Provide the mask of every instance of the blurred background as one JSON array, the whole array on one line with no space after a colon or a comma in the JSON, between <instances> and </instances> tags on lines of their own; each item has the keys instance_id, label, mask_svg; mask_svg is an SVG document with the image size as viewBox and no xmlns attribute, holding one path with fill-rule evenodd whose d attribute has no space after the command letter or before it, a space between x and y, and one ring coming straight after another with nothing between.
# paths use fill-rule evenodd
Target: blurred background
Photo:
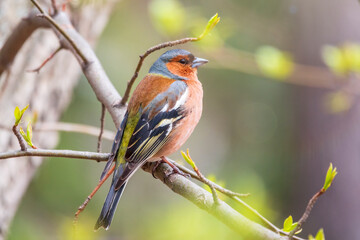
<instances>
[{"instance_id":1,"label":"blurred background","mask_svg":"<svg viewBox=\"0 0 360 240\"><path fill-rule=\"evenodd\" d=\"M321 188L330 161L338 168L339 173L330 189L316 204L300 235L306 237L324 227L326 239L360 239L360 210L359 204L360 190L360 133L359 124L360 120L358 72L360 68L360 47L356 44L360 39L360 6L356 0L266 0L183 1L177 0L123 0L117 4L109 23L96 47L96 52L110 78L121 94L125 91L126 83L132 76L140 54L150 47L161 42L200 34L209 18L217 12L222 19L209 36L200 42L178 46L210 61L198 71L204 90L204 107L202 119L183 149L189 148L192 156L203 174L215 176L217 182L234 191L252 194L245 201L278 226L291 214L296 221L300 218L309 199ZM108 190L108 184L97 193L80 217L77 232L72 231L73 214L96 185L105 164L93 161L66 159L48 159L42 165L23 200L11 227L8 239L95 239L239 239L237 234L208 214L172 192L149 174L139 171L132 177L122 198L110 229L93 232L93 228ZM100 105L84 77L75 90L71 105L63 116L62 121L99 126ZM75 133L62 133L58 149L96 150L97 138ZM146 74L150 66L165 50L153 54L146 59L140 74L140 79ZM223 199L256 222L260 221L230 199ZM71 4L74 8L95 2L74 0ZM106 129L116 131L110 117L106 115ZM103 151L110 152L111 142L104 140ZM171 158L182 162L180 153L176 153Z\"/></svg>"}]
</instances>

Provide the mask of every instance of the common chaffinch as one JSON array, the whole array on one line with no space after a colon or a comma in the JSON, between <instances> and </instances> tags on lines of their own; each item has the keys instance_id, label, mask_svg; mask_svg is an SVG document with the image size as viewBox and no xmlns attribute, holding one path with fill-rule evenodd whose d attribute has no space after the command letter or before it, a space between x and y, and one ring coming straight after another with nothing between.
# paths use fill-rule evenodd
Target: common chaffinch
<instances>
[{"instance_id":1,"label":"common chaffinch","mask_svg":"<svg viewBox=\"0 0 360 240\"><path fill-rule=\"evenodd\" d=\"M101 212L94 229L102 227L108 230L116 209L118 202L129 179L137 169L147 161L153 161L166 160L165 157L177 151L185 142L190 136L201 117L203 92L201 84L197 77L197 68L202 65L208 62L206 59L197 58L188 51L180 49L174 49L166 52L159 57L151 67L149 72L136 88L129 102L126 114L116 135L112 148L112 153L106 165L101 178L108 172L114 160L115 162L115 170L113 176L112 183Z\"/></svg>"}]
</instances>

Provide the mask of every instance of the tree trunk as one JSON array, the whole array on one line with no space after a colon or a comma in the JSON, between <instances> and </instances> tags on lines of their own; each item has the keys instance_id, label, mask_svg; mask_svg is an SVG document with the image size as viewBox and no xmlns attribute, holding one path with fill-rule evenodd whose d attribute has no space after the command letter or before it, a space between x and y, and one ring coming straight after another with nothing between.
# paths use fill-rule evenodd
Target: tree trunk
<instances>
[{"instance_id":1,"label":"tree trunk","mask_svg":"<svg viewBox=\"0 0 360 240\"><path fill-rule=\"evenodd\" d=\"M0 113L1 125L5 126L10 130L14 122L14 110L16 105L22 108L29 104L29 108L24 116L37 113L39 122L57 121L70 102L73 90L79 78L80 67L73 55L68 51L60 51L38 74L25 71L37 67L54 51L59 47L59 41L51 29L37 29L27 40L17 55L14 62L6 68L5 72L0 77ZM21 200L34 174L43 161L38 157L25 157L23 158L0 160L0 239L4 239ZM115 1L109 1L86 5L76 6L71 12L71 17L77 29L90 43L94 44L105 26ZM30 1L16 0L2 0L0 4L0 46L3 46L6 40L16 27L20 20L30 12ZM0 151L7 151L20 148L16 138L12 132L5 129L0 129ZM36 146L42 148L54 148L57 143L57 133L42 133L38 132L34 137L33 141ZM48 9L50 1L45 1L48 5L43 9ZM25 119L23 125L25 126Z\"/></svg>"},{"instance_id":2,"label":"tree trunk","mask_svg":"<svg viewBox=\"0 0 360 240\"><path fill-rule=\"evenodd\" d=\"M324 227L327 240L336 239L360 239L360 231L357 227L360 223L360 209L359 205L360 191L359 173L360 165L360 109L357 96L354 100L352 107L348 112L333 114L326 112L324 105L325 96L330 91L297 87L295 92L297 120L299 157L296 161L297 173L294 178L297 182L293 186L294 205L289 209L299 209L295 216L299 218L308 199L322 186L327 168L330 161L340 170L332 186L315 207L308 221L304 226L306 232L310 231L314 234L320 227ZM345 0L341 1L331 0L320 0L318 1L295 1L291 7L296 12L290 17L293 21L291 24L294 38L291 43L294 49L296 60L301 63L313 65L323 65L321 58L321 48L326 44L340 45L347 41L360 41L360 32L358 28L360 21L359 1Z\"/></svg>"}]
</instances>

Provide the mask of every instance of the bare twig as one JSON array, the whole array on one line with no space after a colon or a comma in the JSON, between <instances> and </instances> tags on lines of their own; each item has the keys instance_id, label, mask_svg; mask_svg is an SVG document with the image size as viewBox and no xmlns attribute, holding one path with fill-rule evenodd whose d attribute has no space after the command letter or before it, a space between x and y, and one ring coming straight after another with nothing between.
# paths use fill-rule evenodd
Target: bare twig
<instances>
[{"instance_id":1,"label":"bare twig","mask_svg":"<svg viewBox=\"0 0 360 240\"><path fill-rule=\"evenodd\" d=\"M52 58L64 47L60 46L47 58L46 58L40 66L36 68L31 70L26 70L29 72L34 72L39 73L42 68L43 67L44 67L46 63L52 59Z\"/></svg>"},{"instance_id":2,"label":"bare twig","mask_svg":"<svg viewBox=\"0 0 360 240\"><path fill-rule=\"evenodd\" d=\"M59 24L54 21L54 19L45 12L40 5L36 0L30 0L37 8L37 9L42 13L37 16L44 18L48 21L49 21L51 25L55 27L55 29L59 31L61 34L69 43L77 54L82 60L85 65L86 65L90 62L88 60L83 53L78 47L73 40L62 28Z\"/></svg>"},{"instance_id":3,"label":"bare twig","mask_svg":"<svg viewBox=\"0 0 360 240\"><path fill-rule=\"evenodd\" d=\"M105 105L102 102L101 106L102 110L101 111L100 126L100 130L98 138L97 151L97 152L101 152L102 135L103 134L104 126L105 111L106 111Z\"/></svg>"},{"instance_id":4,"label":"bare twig","mask_svg":"<svg viewBox=\"0 0 360 240\"><path fill-rule=\"evenodd\" d=\"M58 12L58 9L56 5L56 0L51 0L51 4L53 9L53 13L55 16Z\"/></svg>"},{"instance_id":5,"label":"bare twig","mask_svg":"<svg viewBox=\"0 0 360 240\"><path fill-rule=\"evenodd\" d=\"M193 169L196 173L200 180L202 182L209 186L211 190L211 192L213 196L214 202L215 204L219 204L219 198L218 196L213 182L209 180L203 175L195 164L190 155L189 150L188 148L186 154L183 151L182 154L190 160L193 164Z\"/></svg>"},{"instance_id":6,"label":"bare twig","mask_svg":"<svg viewBox=\"0 0 360 240\"><path fill-rule=\"evenodd\" d=\"M17 138L21 149L22 151L26 151L27 147L26 149L26 145L25 142L20 133L18 129L18 125L16 123L12 128L12 130L14 134Z\"/></svg>"},{"instance_id":7,"label":"bare twig","mask_svg":"<svg viewBox=\"0 0 360 240\"><path fill-rule=\"evenodd\" d=\"M212 184L216 190L230 197L232 197L234 196L242 198L243 197L247 197L250 195L249 193L245 194L237 193L224 188L217 184L213 182L212 183ZM179 168L179 169L188 174L193 178L198 180L201 181L200 177L194 172L191 170L187 168L172 160L170 161Z\"/></svg>"},{"instance_id":8,"label":"bare twig","mask_svg":"<svg viewBox=\"0 0 360 240\"><path fill-rule=\"evenodd\" d=\"M103 184L114 171L115 169L115 164L107 173L104 177L104 178L100 180L98 184L91 193L86 199L80 207L79 207L77 212L75 213L74 222L76 224L80 213L84 210L92 198L100 188Z\"/></svg>"},{"instance_id":9,"label":"bare twig","mask_svg":"<svg viewBox=\"0 0 360 240\"><path fill-rule=\"evenodd\" d=\"M82 151L64 150L55 150L35 149L25 149L27 150L4 152L0 153L0 159L5 159L18 157L29 156L50 157L61 157L68 158L83 159L101 161L107 161L109 154L107 153L98 153Z\"/></svg>"},{"instance_id":10,"label":"bare twig","mask_svg":"<svg viewBox=\"0 0 360 240\"><path fill-rule=\"evenodd\" d=\"M129 82L128 82L126 90L122 99L120 103L119 104L120 106L124 106L128 100L130 93L132 87L136 79L137 78L143 62L145 58L153 52L154 52L163 48L170 47L177 45L182 44L193 41L197 41L199 39L197 38L184 38L179 40L171 41L167 42L156 45L148 49L144 54L139 56L140 58L135 71L134 74Z\"/></svg>"},{"instance_id":11,"label":"bare twig","mask_svg":"<svg viewBox=\"0 0 360 240\"><path fill-rule=\"evenodd\" d=\"M36 123L33 127L33 131L61 131L68 132L81 133L90 135L94 136L98 136L101 129L93 126L82 124L71 123L61 122L45 122L43 123ZM108 140L113 141L116 133L108 130L103 130L103 133L102 138ZM12 131L11 128L0 124L0 129L9 130L7 131Z\"/></svg>"},{"instance_id":12,"label":"bare twig","mask_svg":"<svg viewBox=\"0 0 360 240\"><path fill-rule=\"evenodd\" d=\"M325 192L324 188L322 188L314 195L313 196L309 201L307 205L306 209L302 216L299 220L297 226L290 232L289 237L290 240L294 238L295 238L294 235L297 231L301 229L301 227L306 221L309 216L312 209L319 197Z\"/></svg>"}]
</instances>

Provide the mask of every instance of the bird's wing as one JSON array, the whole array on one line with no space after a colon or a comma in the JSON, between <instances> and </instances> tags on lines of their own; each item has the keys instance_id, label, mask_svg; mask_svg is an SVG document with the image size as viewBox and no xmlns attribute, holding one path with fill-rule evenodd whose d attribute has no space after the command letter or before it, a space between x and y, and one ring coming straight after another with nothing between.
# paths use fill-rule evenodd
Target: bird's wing
<instances>
[{"instance_id":1,"label":"bird's wing","mask_svg":"<svg viewBox=\"0 0 360 240\"><path fill-rule=\"evenodd\" d=\"M138 168L148 159L158 152L164 145L167 141L172 130L175 126L184 116L183 104L185 103L188 96L188 91L186 83L179 81L174 81L166 91L156 96L150 103L143 107L139 107L140 116L128 142L126 151L124 157L126 164L122 166L121 171L117 171L118 176L115 176L117 183L115 188L117 189L121 187L124 182L131 176L134 171ZM128 121L134 117L129 117ZM123 134L123 141L125 137ZM120 146L121 149L122 144Z\"/></svg>"},{"instance_id":2,"label":"bird's wing","mask_svg":"<svg viewBox=\"0 0 360 240\"><path fill-rule=\"evenodd\" d=\"M100 180L101 181L109 170L114 160L118 153L119 148L123 134L123 131L127 122L128 114L128 112L127 111L122 122L119 129L118 130L114 139L110 155L108 160L101 175Z\"/></svg>"}]
</instances>

